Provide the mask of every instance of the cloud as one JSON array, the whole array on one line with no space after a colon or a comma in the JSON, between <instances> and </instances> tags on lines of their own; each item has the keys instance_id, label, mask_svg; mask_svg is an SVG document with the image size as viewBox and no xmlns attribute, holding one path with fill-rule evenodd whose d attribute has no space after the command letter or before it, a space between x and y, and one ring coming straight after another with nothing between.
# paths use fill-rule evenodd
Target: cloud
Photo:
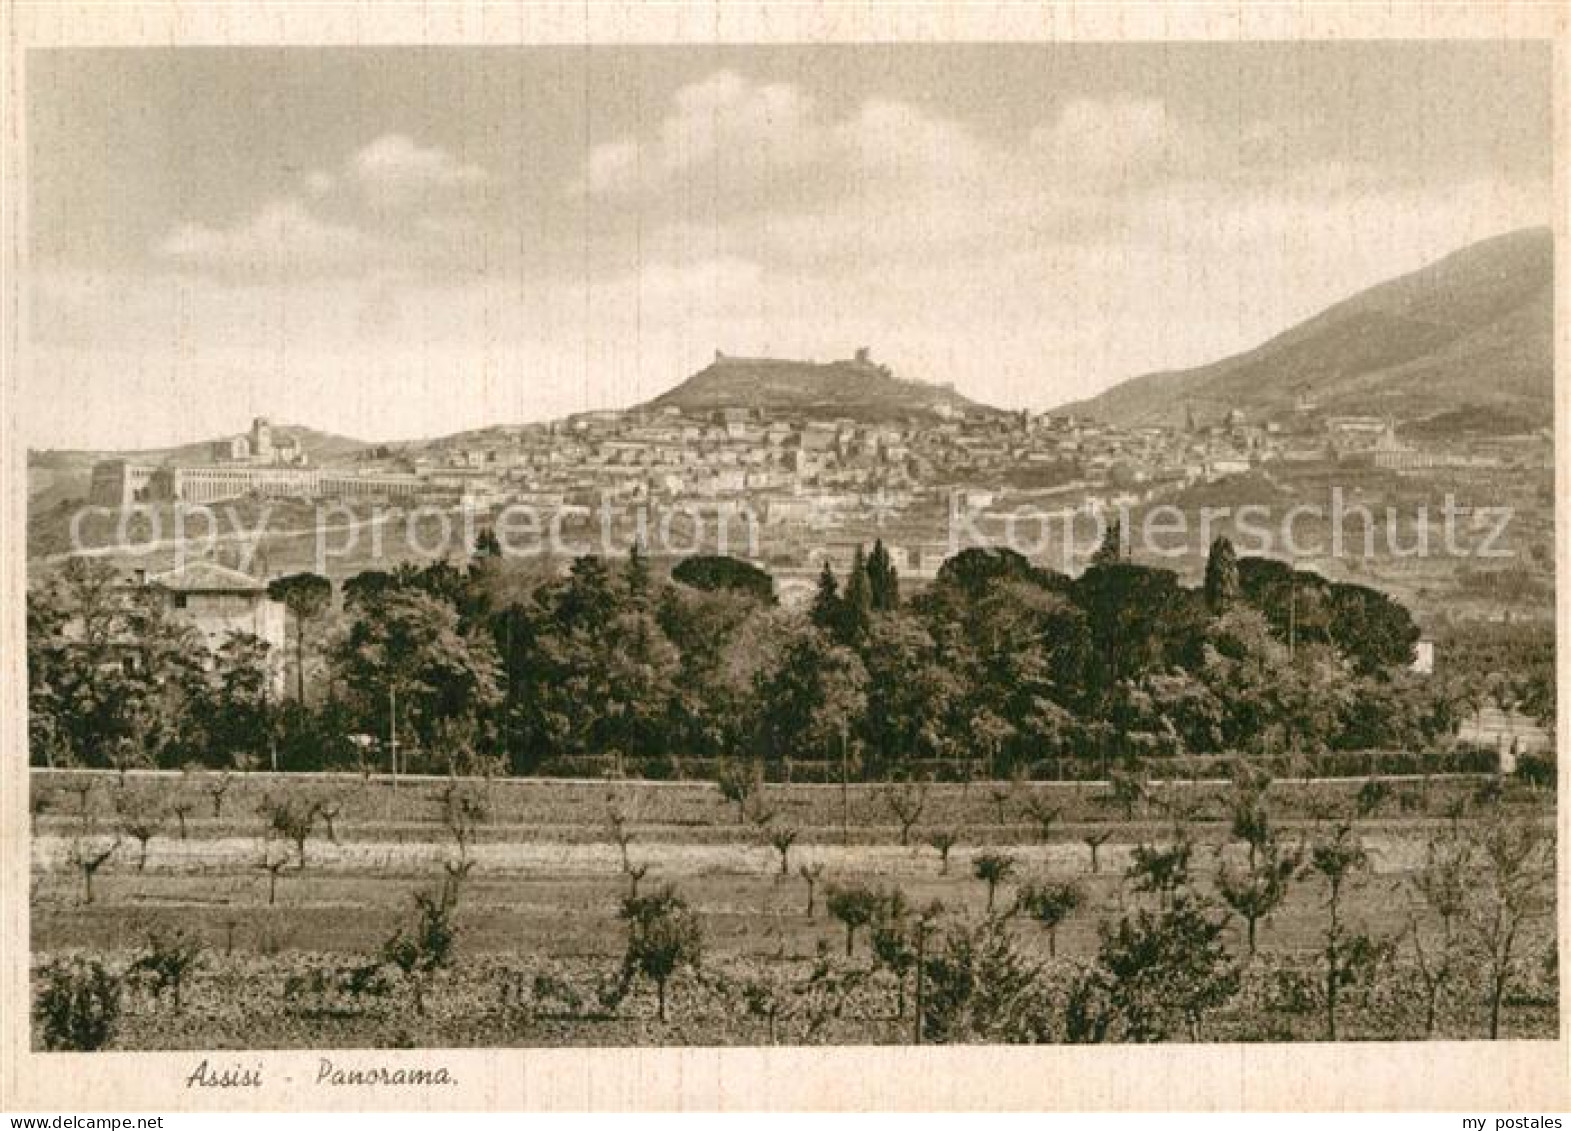
<instances>
[{"instance_id":1,"label":"cloud","mask_svg":"<svg viewBox=\"0 0 1571 1131\"><path fill-rule=\"evenodd\" d=\"M1205 166L1214 156L1209 139L1198 129L1173 117L1162 99L1115 95L1102 99L1078 98L1064 102L1055 115L1022 138L994 137L965 122L898 99L874 95L838 119L820 113L813 99L791 83L756 83L729 69L675 91L666 113L648 137L618 137L594 146L587 155L583 176L568 187L571 195L587 189L598 194L658 193L679 177L703 178L725 190L773 177L782 189L801 193L794 179L820 174L835 186L876 185L880 191L911 182L970 186L975 182L1006 182L1012 191L1028 180L1038 187L1099 180L1113 190L1133 172L1179 174Z\"/></svg>"},{"instance_id":2,"label":"cloud","mask_svg":"<svg viewBox=\"0 0 1571 1131\"><path fill-rule=\"evenodd\" d=\"M480 165L463 162L441 147L423 147L405 135L393 133L381 136L354 153L347 164L350 172L369 202L398 209L444 197L455 192L485 184L490 178Z\"/></svg>"},{"instance_id":3,"label":"cloud","mask_svg":"<svg viewBox=\"0 0 1571 1131\"><path fill-rule=\"evenodd\" d=\"M273 277L326 275L363 270L369 263L385 258L392 249L389 242L352 226L325 220L313 214L299 198L287 197L266 202L255 214L226 228L188 222L174 230L154 247L157 256L184 267L226 275Z\"/></svg>"},{"instance_id":4,"label":"cloud","mask_svg":"<svg viewBox=\"0 0 1571 1131\"><path fill-rule=\"evenodd\" d=\"M183 268L216 275L250 278L305 279L335 275L363 275L368 271L395 268L410 271L449 269L476 255L477 227L463 206L462 192L489 183L489 175L478 165L462 162L440 147L423 147L402 134L385 134L347 156L339 173L313 168L300 179L298 193L265 200L252 215L225 226L191 222L178 226L152 248L156 258Z\"/></svg>"},{"instance_id":5,"label":"cloud","mask_svg":"<svg viewBox=\"0 0 1571 1131\"><path fill-rule=\"evenodd\" d=\"M682 174L717 165L742 176L764 167L783 169L819 157L823 141L822 126L812 120L813 102L797 86L781 83L757 84L730 70L722 70L702 80L682 87L672 97L672 105L651 139L620 138L591 147L583 178L568 186L574 196L586 186L593 193L615 194L660 188Z\"/></svg>"}]
</instances>

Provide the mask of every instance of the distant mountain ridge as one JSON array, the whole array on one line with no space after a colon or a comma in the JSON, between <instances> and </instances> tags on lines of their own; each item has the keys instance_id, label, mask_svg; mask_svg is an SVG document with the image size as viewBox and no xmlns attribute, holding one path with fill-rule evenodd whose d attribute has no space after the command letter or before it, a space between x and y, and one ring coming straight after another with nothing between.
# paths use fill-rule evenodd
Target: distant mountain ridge
<instances>
[{"instance_id":1,"label":"distant mountain ridge","mask_svg":"<svg viewBox=\"0 0 1571 1131\"><path fill-rule=\"evenodd\" d=\"M823 363L787 359L729 356L717 351L714 361L674 388L638 408L645 411L672 408L697 414L730 408L745 408L777 413L847 417L865 420L957 413L995 413L1000 411L968 399L947 385L935 385L898 378L888 368L873 361L867 350L859 350L854 358Z\"/></svg>"},{"instance_id":2,"label":"distant mountain ridge","mask_svg":"<svg viewBox=\"0 0 1571 1131\"><path fill-rule=\"evenodd\" d=\"M1547 227L1520 230L1473 244L1419 270L1360 292L1247 352L1205 366L1138 376L1090 399L1061 409L1121 426L1181 425L1190 411L1203 423L1238 408L1255 418L1303 409L1324 414L1377 414L1415 421L1463 410L1489 410L1493 421L1540 426L1553 420L1553 238Z\"/></svg>"}]
</instances>

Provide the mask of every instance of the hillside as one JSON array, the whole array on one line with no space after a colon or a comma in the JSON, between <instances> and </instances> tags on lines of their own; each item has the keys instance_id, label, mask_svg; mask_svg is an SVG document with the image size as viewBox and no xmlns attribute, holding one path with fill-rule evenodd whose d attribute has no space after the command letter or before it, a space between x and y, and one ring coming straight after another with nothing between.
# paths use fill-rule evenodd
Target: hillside
<instances>
[{"instance_id":1,"label":"hillside","mask_svg":"<svg viewBox=\"0 0 1571 1131\"><path fill-rule=\"evenodd\" d=\"M699 414L727 408L751 408L775 414L793 414L873 420L953 413L992 413L999 411L973 402L951 388L896 378L886 366L875 364L862 350L856 358L825 363L762 358L736 358L717 353L715 360L677 386L640 408L650 410L674 407L688 413Z\"/></svg>"},{"instance_id":2,"label":"hillside","mask_svg":"<svg viewBox=\"0 0 1571 1131\"><path fill-rule=\"evenodd\" d=\"M165 448L137 450L104 450L58 449L30 450L28 454L29 501L31 510L45 509L65 500L87 497L93 464L106 459L124 459L134 462L155 465L166 463L210 463L211 440ZM274 435L296 437L313 464L332 464L352 455L366 445L362 441L301 426L274 425Z\"/></svg>"},{"instance_id":3,"label":"hillside","mask_svg":"<svg viewBox=\"0 0 1571 1131\"><path fill-rule=\"evenodd\" d=\"M1553 250L1550 230L1535 227L1476 243L1424 268L1359 293L1248 352L1203 367L1140 376L1062 411L1092 416L1117 425L1182 424L1189 409L1203 422L1237 408L1256 418L1288 413L1302 401L1320 413L1388 414L1402 420L1419 420L1460 411L1488 410L1489 418L1513 429L1522 421L1546 422L1552 417Z\"/></svg>"}]
</instances>

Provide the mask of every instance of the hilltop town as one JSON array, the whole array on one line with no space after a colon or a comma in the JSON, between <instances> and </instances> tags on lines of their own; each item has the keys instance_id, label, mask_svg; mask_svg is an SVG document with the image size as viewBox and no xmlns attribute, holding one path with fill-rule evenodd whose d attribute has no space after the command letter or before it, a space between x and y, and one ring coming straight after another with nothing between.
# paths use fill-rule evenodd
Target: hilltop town
<instances>
[{"instance_id":1,"label":"hilltop town","mask_svg":"<svg viewBox=\"0 0 1571 1131\"><path fill-rule=\"evenodd\" d=\"M1445 487L1494 497L1549 475L1553 452L1547 430L1523 435L1434 435L1419 424L1370 415L1325 414L1309 401L1263 420L1237 409L1208 418L1190 410L1181 425L1116 426L1073 413L1009 412L934 393L938 387L897 380L864 349L852 359L820 365L776 359L732 359L718 353L713 365L651 404L529 425L501 426L422 443L368 446L318 465L291 436L259 418L249 432L213 442L207 459L149 465L116 458L94 466L90 502L109 509L176 501L203 504L235 499L335 499L346 505L396 502L466 508L483 516L510 505L526 506L570 532L598 525L607 507L617 514L616 535L629 546L647 516L682 512L690 551L712 549L722 527L729 531L728 550L809 579L824 559L843 566L858 545L884 540L903 575L928 578L955 549L955 519L971 534L999 535L1001 522L1028 519L1036 556L1059 568L1074 569L1095 549L1097 522L1171 501L1192 510L1250 485L1266 502L1307 498L1330 478L1361 492L1362 503ZM773 373L772 383L748 405L721 406L692 388L710 389L733 368ZM877 404L849 395L869 372L883 384ZM806 400L800 387L842 389L838 404ZM1204 546L1186 546L1173 564L1197 567Z\"/></svg>"}]
</instances>

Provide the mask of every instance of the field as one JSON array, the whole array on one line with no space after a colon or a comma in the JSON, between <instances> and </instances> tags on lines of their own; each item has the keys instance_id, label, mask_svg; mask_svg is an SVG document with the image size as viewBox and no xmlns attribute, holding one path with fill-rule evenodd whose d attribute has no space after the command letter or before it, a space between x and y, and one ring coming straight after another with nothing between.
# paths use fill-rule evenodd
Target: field
<instances>
[{"instance_id":1,"label":"field","mask_svg":"<svg viewBox=\"0 0 1571 1131\"><path fill-rule=\"evenodd\" d=\"M919 793L874 786L762 786L745 812L711 783L407 779L337 775L136 774L35 771L32 915L35 985L52 959L86 953L125 968L146 950L148 936L180 927L202 948L175 1004L145 988L128 992L112 1048L816 1042L878 1043L913 1039L913 980L874 960L865 927L846 957L846 929L824 910L829 885L868 884L900 891L913 909L941 900L946 924L987 922L989 888L973 874L977 857L990 852L1012 856L1016 873L997 886L995 909L1007 911L1021 882L1075 880L1084 898L1054 936L1022 914L999 919L999 928L1028 963L1040 988L1041 1039L1057 1039L1072 979L1098 955L1102 925L1157 903L1125 879L1137 846L1170 843L1178 814L1194 842L1195 890L1209 896L1220 861L1243 868L1246 848L1231 840L1226 783L1175 784L1125 806L1100 783L932 785ZM1348 988L1337 1036L1362 1040L1423 1036L1412 960L1402 941L1412 915L1432 929L1410 885L1431 837L1477 823L1485 778L1390 782L1356 825L1370 865L1348 883L1342 919L1390 947L1377 973ZM1317 1039L1322 1033L1315 964L1324 945L1326 884L1306 873L1259 932L1259 953L1245 960L1244 927L1235 918L1224 939L1244 965L1239 988L1188 1035L1208 1040ZM635 880L646 894L669 882L694 909L702 936L702 961L672 976L664 1022L647 978L620 979L629 929L618 913ZM438 889L461 858L469 862L454 914L455 958L418 983L392 974L351 990L350 977L414 920L415 894ZM1557 1024L1552 913L1529 922L1502 1012L1500 1036L1553 1036ZM1284 844L1317 843L1335 813L1352 813L1363 782L1273 784L1268 801ZM1442 994L1434 1037L1486 1036L1485 996L1474 970ZM300 868L295 843L269 836L268 808L283 799L315 814ZM1512 784L1494 804L1517 822L1552 824L1553 797ZM443 820L448 789L479 802L484 816L470 822ZM86 895L80 856L120 840ZM930 842L939 829L956 837L945 864ZM783 827L796 831L785 860L770 840ZM821 865L811 912L803 866Z\"/></svg>"}]
</instances>

